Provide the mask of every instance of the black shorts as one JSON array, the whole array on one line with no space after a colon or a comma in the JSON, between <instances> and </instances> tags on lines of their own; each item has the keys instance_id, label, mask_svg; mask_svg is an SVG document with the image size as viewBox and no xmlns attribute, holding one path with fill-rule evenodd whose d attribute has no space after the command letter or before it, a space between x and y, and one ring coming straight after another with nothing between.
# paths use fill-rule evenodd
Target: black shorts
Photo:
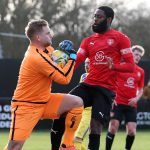
<instances>
[{"instance_id":1,"label":"black shorts","mask_svg":"<svg viewBox=\"0 0 150 150\"><path fill-rule=\"evenodd\" d=\"M137 110L135 107L133 107L126 105L120 104L116 104L118 105L114 105L113 109L111 111L111 117L110 115L111 119L115 119L119 121L121 124L121 122L124 118L125 122L125 124L129 122L136 122L136 118Z\"/></svg>"},{"instance_id":2,"label":"black shorts","mask_svg":"<svg viewBox=\"0 0 150 150\"><path fill-rule=\"evenodd\" d=\"M108 89L100 86L89 85L84 83L79 83L74 89L70 91L70 94L78 96L82 98L84 103L84 107L87 107L92 106L92 115L91 117L96 119L100 121L102 124L107 121L108 121L110 113L112 103L115 97L115 93Z\"/></svg>"}]
</instances>

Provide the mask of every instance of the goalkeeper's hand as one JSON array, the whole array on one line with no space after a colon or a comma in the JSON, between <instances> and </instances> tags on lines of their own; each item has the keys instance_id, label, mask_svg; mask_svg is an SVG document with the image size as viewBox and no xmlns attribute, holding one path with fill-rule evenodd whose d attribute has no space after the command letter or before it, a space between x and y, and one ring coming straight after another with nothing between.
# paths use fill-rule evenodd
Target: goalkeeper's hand
<instances>
[{"instance_id":1,"label":"goalkeeper's hand","mask_svg":"<svg viewBox=\"0 0 150 150\"><path fill-rule=\"evenodd\" d=\"M69 40L65 40L59 43L59 45L60 49L63 50L68 51L68 52L74 49L73 46L73 42Z\"/></svg>"},{"instance_id":2,"label":"goalkeeper's hand","mask_svg":"<svg viewBox=\"0 0 150 150\"><path fill-rule=\"evenodd\" d=\"M60 42L59 46L60 50L63 50L64 51L69 55L70 59L75 60L76 60L76 52L73 47L73 42L69 40L65 40L61 42Z\"/></svg>"}]
</instances>

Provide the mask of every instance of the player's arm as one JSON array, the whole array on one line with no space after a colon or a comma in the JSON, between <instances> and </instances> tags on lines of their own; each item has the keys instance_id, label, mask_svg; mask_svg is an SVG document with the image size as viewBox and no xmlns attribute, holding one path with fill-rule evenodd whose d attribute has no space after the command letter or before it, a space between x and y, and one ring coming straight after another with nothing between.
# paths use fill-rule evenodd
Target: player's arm
<instances>
[{"instance_id":1,"label":"player's arm","mask_svg":"<svg viewBox=\"0 0 150 150\"><path fill-rule=\"evenodd\" d=\"M87 42L88 42L87 38L85 39L81 42L80 48L78 50L77 54L77 58L75 64L74 70L75 70L79 67L82 62L84 62L88 55L87 48Z\"/></svg>"},{"instance_id":2,"label":"player's arm","mask_svg":"<svg viewBox=\"0 0 150 150\"><path fill-rule=\"evenodd\" d=\"M137 93L138 93L136 96L136 97L129 99L129 101L128 105L133 106L135 106L140 99L143 93L143 88L139 89Z\"/></svg>"},{"instance_id":3,"label":"player's arm","mask_svg":"<svg viewBox=\"0 0 150 150\"><path fill-rule=\"evenodd\" d=\"M138 86L137 93L136 97L129 99L129 103L127 103L131 106L133 106L139 101L143 94L144 80L144 71L142 68L141 73L141 80L139 80Z\"/></svg>"},{"instance_id":4,"label":"player's arm","mask_svg":"<svg viewBox=\"0 0 150 150\"><path fill-rule=\"evenodd\" d=\"M71 80L73 73L75 61L71 60L68 61L68 62L62 70L57 64L57 66L54 71L49 77L54 81L61 84L69 84Z\"/></svg>"},{"instance_id":5,"label":"player's arm","mask_svg":"<svg viewBox=\"0 0 150 150\"><path fill-rule=\"evenodd\" d=\"M120 64L115 64L111 58L106 58L108 63L109 68L112 69L113 69L120 72L133 72L135 68L135 65L132 52L131 45L130 41L128 37L122 34L121 34L119 38L120 39L119 42L120 53L122 57L123 61L123 62L118 63Z\"/></svg>"},{"instance_id":6,"label":"player's arm","mask_svg":"<svg viewBox=\"0 0 150 150\"><path fill-rule=\"evenodd\" d=\"M40 73L44 75L44 76L48 76L52 80L58 83L63 84L68 84L70 81L73 74L74 64L75 64L75 60L70 58L70 59L67 64L66 64L64 68L61 68L60 66L53 62L51 58L46 54L45 54L38 52L39 56L39 59L36 61L40 61L40 64L39 62L35 64L35 67L39 68Z\"/></svg>"},{"instance_id":7,"label":"player's arm","mask_svg":"<svg viewBox=\"0 0 150 150\"><path fill-rule=\"evenodd\" d=\"M137 101L142 97L144 88L144 84L145 74L143 69L141 67L141 80L139 81L138 88Z\"/></svg>"},{"instance_id":8,"label":"player's arm","mask_svg":"<svg viewBox=\"0 0 150 150\"><path fill-rule=\"evenodd\" d=\"M119 64L115 64L114 66L114 70L121 72L133 72L135 68L135 64L133 58L133 56L131 48L126 48L128 49L122 49L121 53L122 55L123 60L125 61ZM124 51L129 51L127 53Z\"/></svg>"}]
</instances>

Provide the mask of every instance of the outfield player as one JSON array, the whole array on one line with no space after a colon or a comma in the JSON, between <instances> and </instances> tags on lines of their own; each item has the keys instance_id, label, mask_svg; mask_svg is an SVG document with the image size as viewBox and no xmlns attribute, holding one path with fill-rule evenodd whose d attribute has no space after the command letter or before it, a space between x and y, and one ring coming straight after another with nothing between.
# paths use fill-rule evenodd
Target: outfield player
<instances>
[{"instance_id":1,"label":"outfield player","mask_svg":"<svg viewBox=\"0 0 150 150\"><path fill-rule=\"evenodd\" d=\"M136 64L135 71L132 73L118 73L118 77L117 84L118 85L117 96L115 100L115 102L112 108L112 110L110 114L111 119L109 125L108 132L106 138L106 150L110 150L112 146L113 141L116 133L123 118L124 116L125 120L126 128L127 132L125 148L125 150L131 150L131 147L134 141L135 136L136 132L136 113L137 103L141 96L142 96L144 83L144 70L140 67L137 65ZM138 45L136 45L132 47L132 49L134 57L134 62L137 64L141 59L144 54L144 48Z\"/></svg>"},{"instance_id":2,"label":"outfield player","mask_svg":"<svg viewBox=\"0 0 150 150\"><path fill-rule=\"evenodd\" d=\"M74 47L71 45L64 50L69 50L68 53L70 53L70 59L66 65L63 69L57 65L51 60L50 55L54 49L50 46L53 36L47 21L40 19L42 20L36 20L29 22L25 29L25 33L29 40L30 44L26 52L20 68L18 82L12 100L12 119L8 144L4 150L20 150L26 140L30 135L33 129L39 120L40 118L47 119L58 119L62 113L67 112L65 123L66 125L66 129L64 134L64 138L63 143L66 145L60 147L60 150L75 150L73 143L74 133L77 128L80 121L83 108L83 103L81 98L77 96L69 95L71 94L52 93L50 92L52 81L62 84L67 84L70 82L73 72L76 55L70 50Z\"/></svg>"},{"instance_id":3,"label":"outfield player","mask_svg":"<svg viewBox=\"0 0 150 150\"><path fill-rule=\"evenodd\" d=\"M75 135L74 144L77 150L84 150L88 149L86 148L86 144L85 142L87 139L87 134L90 129L89 127L90 123L91 113L91 107L86 107L88 108L85 108L83 112L81 121ZM86 71L85 73L81 75L80 82L83 82L86 78L88 75L88 74L90 67L90 62L88 58L85 61L84 66L85 64L85 71Z\"/></svg>"},{"instance_id":4,"label":"outfield player","mask_svg":"<svg viewBox=\"0 0 150 150\"><path fill-rule=\"evenodd\" d=\"M130 45L130 40L127 36L122 33L111 28L111 24L114 17L114 13L113 9L107 6L102 6L95 10L93 19L92 30L96 33L86 38L81 42L81 44L77 54L77 59L75 69L83 62L84 62L87 57L90 61L90 68L89 73L86 79L81 83L80 83L69 93L80 97L83 99L85 108L91 106L92 106L92 112L91 116L90 129L89 142L88 149L93 150L99 150L100 141L100 137L103 125L108 119L111 107L112 102L115 96L116 88L116 83L117 75L116 75L118 71L123 72L134 72L134 66L133 56ZM59 132L56 133L58 134L52 135L52 139L56 139L61 137ZM52 145L58 146L60 144L53 140ZM61 43L60 47L64 47L65 43ZM124 63L121 63L121 59L124 59Z\"/></svg>"}]
</instances>

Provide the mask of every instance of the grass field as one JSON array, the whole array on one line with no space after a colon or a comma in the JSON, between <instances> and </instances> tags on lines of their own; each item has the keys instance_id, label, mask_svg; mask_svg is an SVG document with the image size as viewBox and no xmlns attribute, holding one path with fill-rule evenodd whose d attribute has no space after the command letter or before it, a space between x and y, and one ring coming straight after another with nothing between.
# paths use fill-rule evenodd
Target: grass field
<instances>
[{"instance_id":1,"label":"grass field","mask_svg":"<svg viewBox=\"0 0 150 150\"><path fill-rule=\"evenodd\" d=\"M46 131L34 131L31 136L27 141L24 146L23 150L50 150L50 143L49 132L48 130ZM136 137L134 144L132 148L132 150L150 150L150 130L145 130L147 131L138 131ZM116 135L112 149L113 150L124 150L125 140L125 131L121 131ZM8 133L6 130L5 132L1 131L0 132L0 150L2 150L5 145L7 142L8 137ZM105 130L102 134L101 143L101 150L104 150L105 140L105 136L106 134Z\"/></svg>"}]
</instances>

